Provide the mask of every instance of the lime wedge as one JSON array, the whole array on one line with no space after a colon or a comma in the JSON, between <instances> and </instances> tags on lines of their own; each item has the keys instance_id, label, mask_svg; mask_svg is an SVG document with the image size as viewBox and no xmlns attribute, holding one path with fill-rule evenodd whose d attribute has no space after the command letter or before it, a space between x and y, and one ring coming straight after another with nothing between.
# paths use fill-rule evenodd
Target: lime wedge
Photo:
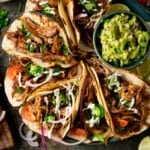
<instances>
[{"instance_id":1,"label":"lime wedge","mask_svg":"<svg viewBox=\"0 0 150 150\"><path fill-rule=\"evenodd\" d=\"M147 136L143 138L139 144L138 149L139 150L150 150L150 136Z\"/></svg>"},{"instance_id":2,"label":"lime wedge","mask_svg":"<svg viewBox=\"0 0 150 150\"><path fill-rule=\"evenodd\" d=\"M130 9L125 5L121 3L116 3L111 5L110 5L107 10L107 13L114 12L114 11L123 10L130 11Z\"/></svg>"}]
</instances>

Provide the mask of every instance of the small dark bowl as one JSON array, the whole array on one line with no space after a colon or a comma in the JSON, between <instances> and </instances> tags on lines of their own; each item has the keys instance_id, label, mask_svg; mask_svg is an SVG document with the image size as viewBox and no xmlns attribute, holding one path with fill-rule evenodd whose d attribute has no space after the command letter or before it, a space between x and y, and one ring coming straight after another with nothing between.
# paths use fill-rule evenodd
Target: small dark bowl
<instances>
[{"instance_id":1,"label":"small dark bowl","mask_svg":"<svg viewBox=\"0 0 150 150\"><path fill-rule=\"evenodd\" d=\"M140 58L136 61L132 61L134 62L128 65L122 66L124 67L115 66L115 65L108 62L103 59L102 54L102 44L101 46L99 35L101 31L103 28L103 23L105 19L110 19L116 15L116 14L120 14L123 13L130 16L136 16L136 17L140 23L141 26L143 31L147 31L150 35L150 30L148 25L145 23L143 19L136 14L132 12L128 11L118 11L110 13L109 13L105 15L98 21L94 30L93 37L93 41L94 47L96 54L101 61L105 64L110 67L126 69L130 69L134 68L143 62L144 62L144 61L148 56L150 52L150 38L149 40L147 50L144 56Z\"/></svg>"}]
</instances>

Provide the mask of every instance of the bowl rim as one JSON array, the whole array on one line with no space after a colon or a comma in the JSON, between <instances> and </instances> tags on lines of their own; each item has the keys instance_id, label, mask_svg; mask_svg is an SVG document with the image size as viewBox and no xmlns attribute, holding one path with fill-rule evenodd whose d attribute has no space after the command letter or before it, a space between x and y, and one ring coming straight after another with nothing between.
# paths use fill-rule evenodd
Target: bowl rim
<instances>
[{"instance_id":1,"label":"bowl rim","mask_svg":"<svg viewBox=\"0 0 150 150\"><path fill-rule=\"evenodd\" d=\"M143 25L148 33L150 34L150 28L146 22L146 21L143 20L140 16L135 13L131 11L121 10L117 10L119 11L114 11L106 14L99 19L98 20L96 23L95 28L93 34L93 41L94 49L96 53L96 54L100 60L101 61L109 67L111 67L121 69L132 69L143 63L145 59L149 56L150 52L150 37L149 40L148 45L145 55L137 60L137 61L132 64L121 67L113 65L104 60L99 52L97 45L96 38L97 40L97 32L99 29L99 27L102 22L102 20L103 20L109 17L114 16L114 15L123 13L129 15L136 16L139 21L140 19L140 21Z\"/></svg>"}]
</instances>

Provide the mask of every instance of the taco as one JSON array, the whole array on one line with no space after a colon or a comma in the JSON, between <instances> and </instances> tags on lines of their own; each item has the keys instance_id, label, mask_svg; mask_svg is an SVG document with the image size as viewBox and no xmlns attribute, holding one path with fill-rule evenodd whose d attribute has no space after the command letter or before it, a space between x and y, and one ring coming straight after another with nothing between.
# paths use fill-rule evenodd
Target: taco
<instances>
[{"instance_id":1,"label":"taco","mask_svg":"<svg viewBox=\"0 0 150 150\"><path fill-rule=\"evenodd\" d=\"M8 54L20 57L20 58L24 58L25 57L30 59L34 62L42 67L50 67L55 65L59 65L64 68L66 68L74 65L76 62L71 55L72 52L70 50L65 33L61 27L56 22L51 20L44 16L35 14L36 13L27 12L29 13L24 13L20 18L14 21L11 25L9 29L4 36L2 43L2 47Z\"/></svg>"},{"instance_id":2,"label":"taco","mask_svg":"<svg viewBox=\"0 0 150 150\"><path fill-rule=\"evenodd\" d=\"M58 11L58 1L56 0L27 0L25 8L25 12L34 11L40 12L47 15L53 16L60 21L60 19Z\"/></svg>"},{"instance_id":3,"label":"taco","mask_svg":"<svg viewBox=\"0 0 150 150\"><path fill-rule=\"evenodd\" d=\"M29 128L36 132L40 134L43 134L41 130L43 127L44 131L44 136L46 136L49 138L58 142L62 141L68 132L72 123L73 123L79 108L78 106L80 102L82 86L85 81L85 77L86 71L84 70L85 72L77 78L76 79L64 80L48 83L44 85L37 89L26 98L26 103L21 107L19 111L23 121Z\"/></svg>"},{"instance_id":4,"label":"taco","mask_svg":"<svg viewBox=\"0 0 150 150\"><path fill-rule=\"evenodd\" d=\"M22 59L19 59L15 58L13 59L12 59L7 69L4 82L5 87L5 91L6 95L7 96L9 101L12 106L18 106L22 104L27 96L36 89L43 85L44 84L50 82L55 82L61 80L67 80L77 78L84 74L84 64L82 63L77 64L74 66L70 68L63 68L59 66L55 66L47 68L42 67L34 63L30 60L26 58Z\"/></svg>"},{"instance_id":5,"label":"taco","mask_svg":"<svg viewBox=\"0 0 150 150\"><path fill-rule=\"evenodd\" d=\"M76 34L77 41L79 44L82 40L88 47L93 48L92 38L93 34L93 32L95 25L98 20L105 12L111 1L112 0L70 0L68 4L68 13L73 26Z\"/></svg>"},{"instance_id":6,"label":"taco","mask_svg":"<svg viewBox=\"0 0 150 150\"><path fill-rule=\"evenodd\" d=\"M67 12L65 10L64 4L64 0L62 2L58 0L27 0L25 8L25 12L33 11L42 13L48 16L55 18L55 20L59 23L61 23L61 27L62 25L65 29L66 33L67 34L69 43L73 46L78 46L75 44L77 44L76 42L74 30L68 16ZM58 3L60 3L60 7L58 7Z\"/></svg>"},{"instance_id":7,"label":"taco","mask_svg":"<svg viewBox=\"0 0 150 150\"><path fill-rule=\"evenodd\" d=\"M148 128L150 124L150 107L149 103L150 99L150 88L145 82L140 79L135 75L124 70L110 69L101 64L101 70L98 70L91 67L91 71L95 77L97 82L97 87L98 91L101 95L101 98L103 102L103 105L105 109L108 113L107 114L107 121L110 126L111 126L113 133L113 135L117 138L122 140L131 137L131 136L139 134ZM104 71L102 70L108 70L106 71L102 72Z\"/></svg>"},{"instance_id":8,"label":"taco","mask_svg":"<svg viewBox=\"0 0 150 150\"><path fill-rule=\"evenodd\" d=\"M89 69L89 74L86 76L86 80L83 87L82 91L82 95L81 100L79 106L78 116L76 118L75 123L68 133L68 137L78 140L83 139L83 137L87 139L83 142L86 143L97 142L99 141L103 143L107 143L107 141L111 136L112 138L112 134L111 127L110 129L108 122L107 124L106 116L107 112L103 106L103 101L102 101L100 96L101 96L97 91L97 87L96 85L97 83L93 75Z\"/></svg>"}]
</instances>

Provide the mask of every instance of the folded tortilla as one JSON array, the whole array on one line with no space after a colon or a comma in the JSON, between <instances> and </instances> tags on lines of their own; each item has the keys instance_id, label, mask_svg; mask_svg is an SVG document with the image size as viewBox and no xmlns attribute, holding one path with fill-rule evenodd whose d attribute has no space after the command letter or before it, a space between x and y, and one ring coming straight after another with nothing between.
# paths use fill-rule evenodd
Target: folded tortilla
<instances>
[{"instance_id":1,"label":"folded tortilla","mask_svg":"<svg viewBox=\"0 0 150 150\"><path fill-rule=\"evenodd\" d=\"M14 21L4 36L2 43L2 47L8 54L22 58L26 57L28 58L37 64L43 67L50 67L56 65L61 65L61 67L66 68L74 65L76 62L72 56L72 53L68 44L67 38L65 32L55 20L50 19L45 16L36 13L30 12L26 12L28 13L25 13L19 18Z\"/></svg>"},{"instance_id":2,"label":"folded tortilla","mask_svg":"<svg viewBox=\"0 0 150 150\"><path fill-rule=\"evenodd\" d=\"M68 41L72 47L73 50L73 47L77 46L77 44L75 36L74 30L68 16L67 12L65 10L65 6L68 2L65 0L27 0L27 2L25 8L25 12L33 11L42 13L48 16L55 18L56 21L62 24L60 25L63 26L66 32Z\"/></svg>"},{"instance_id":3,"label":"folded tortilla","mask_svg":"<svg viewBox=\"0 0 150 150\"><path fill-rule=\"evenodd\" d=\"M91 71L97 82L97 90L100 95L103 102L103 105L105 109L108 113L107 114L107 123L111 126L113 133L114 137L115 137L122 140L131 137L131 136L139 134L149 128L150 122L150 107L149 103L150 99L150 88L145 82L140 79L135 75L124 70L120 70L106 67L102 64L100 69L91 67Z\"/></svg>"},{"instance_id":4,"label":"folded tortilla","mask_svg":"<svg viewBox=\"0 0 150 150\"><path fill-rule=\"evenodd\" d=\"M7 69L5 76L4 84L6 96L7 96L8 100L12 106L18 106L24 103L25 100L28 95L38 88L45 84L49 82L53 82L53 83L60 80L65 80L76 79L83 75L84 73L84 65L81 61L80 63L75 65L70 68L63 68L60 66L55 66L47 68L41 67L38 65L34 63L29 59L25 58L23 59L19 59L15 58L13 59L12 59Z\"/></svg>"},{"instance_id":5,"label":"folded tortilla","mask_svg":"<svg viewBox=\"0 0 150 150\"><path fill-rule=\"evenodd\" d=\"M87 46L93 49L92 36L93 38L93 32L95 25L99 18L103 17L102 16L106 11L111 1L109 0L99 0L95 1L87 0L88 1L80 0L70 0L67 6L68 6L67 9L69 16L70 19L74 28L76 36L77 41L80 47L84 50ZM84 45L82 44L85 43Z\"/></svg>"},{"instance_id":6,"label":"folded tortilla","mask_svg":"<svg viewBox=\"0 0 150 150\"><path fill-rule=\"evenodd\" d=\"M97 82L91 72L90 68L88 68L88 73L82 89L82 93L81 100L79 105L79 109L77 117L75 121L76 122L70 130L67 136L76 140L84 139L87 139L83 142L86 143L96 142L100 141L105 143L106 144L109 138L112 137L112 132L110 127L106 120L107 118L107 111L105 111L105 109L103 105L103 101L101 100L101 96L97 91Z\"/></svg>"},{"instance_id":7,"label":"folded tortilla","mask_svg":"<svg viewBox=\"0 0 150 150\"><path fill-rule=\"evenodd\" d=\"M42 135L41 128L45 128L44 129L44 136L50 137L49 138L58 142L62 141L68 132L77 114L79 106L81 96L82 86L85 81L85 78L86 72L85 72L81 75L77 77L79 78L67 80L62 80L54 82L48 83L44 85L37 89L26 98L26 103L21 107L19 111L23 121L30 129Z\"/></svg>"}]
</instances>

